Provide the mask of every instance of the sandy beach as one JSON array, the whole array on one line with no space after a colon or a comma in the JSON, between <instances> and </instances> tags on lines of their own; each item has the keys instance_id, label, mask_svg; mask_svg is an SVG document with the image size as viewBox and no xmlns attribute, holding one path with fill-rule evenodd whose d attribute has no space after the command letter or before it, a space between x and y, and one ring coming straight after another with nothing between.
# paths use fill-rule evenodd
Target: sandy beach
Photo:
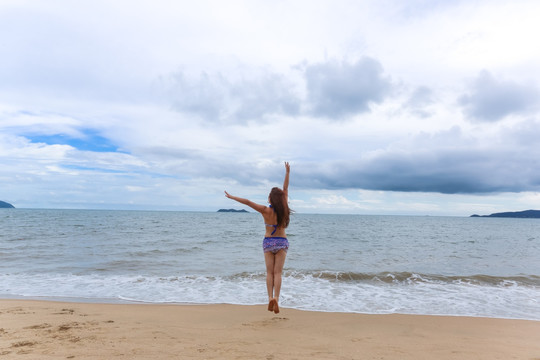
<instances>
[{"instance_id":1,"label":"sandy beach","mask_svg":"<svg viewBox=\"0 0 540 360\"><path fill-rule=\"evenodd\" d=\"M0 300L0 359L7 359L230 359L523 359L540 360L540 322L534 321L481 318L406 315L370 315L343 313L308 312L282 308L279 314L270 313L262 306L206 305L161 305L70 303L23 300Z\"/></svg>"}]
</instances>

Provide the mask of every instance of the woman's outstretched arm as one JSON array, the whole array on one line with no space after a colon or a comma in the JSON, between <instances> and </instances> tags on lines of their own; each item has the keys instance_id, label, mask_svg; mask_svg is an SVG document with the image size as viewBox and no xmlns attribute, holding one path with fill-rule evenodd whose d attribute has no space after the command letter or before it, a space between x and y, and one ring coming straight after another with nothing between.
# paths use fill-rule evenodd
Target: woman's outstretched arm
<instances>
[{"instance_id":1,"label":"woman's outstretched arm","mask_svg":"<svg viewBox=\"0 0 540 360\"><path fill-rule=\"evenodd\" d=\"M266 207L266 206L255 203L247 199L231 195L226 191L225 190L225 195L226 197L231 199L248 206L252 208L256 211L262 213Z\"/></svg>"},{"instance_id":2,"label":"woman's outstretched arm","mask_svg":"<svg viewBox=\"0 0 540 360\"><path fill-rule=\"evenodd\" d=\"M288 162L285 162L285 167L286 171L283 186L283 192L285 193L286 199L288 196L288 190L289 180L290 166Z\"/></svg>"}]
</instances>

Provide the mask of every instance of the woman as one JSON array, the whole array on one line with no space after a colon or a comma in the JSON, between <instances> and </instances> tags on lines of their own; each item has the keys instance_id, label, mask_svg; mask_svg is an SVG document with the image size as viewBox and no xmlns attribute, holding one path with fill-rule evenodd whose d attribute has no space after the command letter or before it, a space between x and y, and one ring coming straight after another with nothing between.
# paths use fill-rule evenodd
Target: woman
<instances>
[{"instance_id":1,"label":"woman","mask_svg":"<svg viewBox=\"0 0 540 360\"><path fill-rule=\"evenodd\" d=\"M257 204L247 199L237 197L231 195L225 191L225 196L250 207L261 214L264 220L266 231L263 243L263 247L267 274L266 281L269 301L268 310L279 314L279 305L278 305L282 279L282 272L289 244L286 236L285 229L289 224L290 214L291 212L287 204L290 167L289 163L285 161L285 166L286 172L282 190L277 187L272 188L268 198L269 206Z\"/></svg>"}]
</instances>

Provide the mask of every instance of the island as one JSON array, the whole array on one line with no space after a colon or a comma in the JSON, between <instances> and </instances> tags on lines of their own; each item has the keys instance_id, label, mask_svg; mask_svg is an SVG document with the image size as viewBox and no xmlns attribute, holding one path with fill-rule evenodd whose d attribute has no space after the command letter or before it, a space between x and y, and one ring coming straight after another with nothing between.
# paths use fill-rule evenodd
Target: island
<instances>
[{"instance_id":1,"label":"island","mask_svg":"<svg viewBox=\"0 0 540 360\"><path fill-rule=\"evenodd\" d=\"M12 204L2 201L0 201L0 208L15 208Z\"/></svg>"},{"instance_id":2,"label":"island","mask_svg":"<svg viewBox=\"0 0 540 360\"><path fill-rule=\"evenodd\" d=\"M242 213L247 213L249 212L243 209L239 210L233 209L219 209L218 212L225 212Z\"/></svg>"},{"instance_id":3,"label":"island","mask_svg":"<svg viewBox=\"0 0 540 360\"><path fill-rule=\"evenodd\" d=\"M487 217L508 218L540 218L540 210L524 210L526 211L511 212L507 212L495 213L488 215L478 215L476 214L470 216L472 217Z\"/></svg>"}]
</instances>

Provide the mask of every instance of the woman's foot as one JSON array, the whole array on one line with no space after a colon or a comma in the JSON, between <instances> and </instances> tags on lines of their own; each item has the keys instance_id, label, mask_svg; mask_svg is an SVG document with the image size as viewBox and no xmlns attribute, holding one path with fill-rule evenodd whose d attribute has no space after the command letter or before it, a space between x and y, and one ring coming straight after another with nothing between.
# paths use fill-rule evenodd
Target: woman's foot
<instances>
[{"instance_id":1,"label":"woman's foot","mask_svg":"<svg viewBox=\"0 0 540 360\"><path fill-rule=\"evenodd\" d=\"M280 312L278 303L277 299L274 298L273 301L273 310L275 314L278 314Z\"/></svg>"},{"instance_id":2,"label":"woman's foot","mask_svg":"<svg viewBox=\"0 0 540 360\"><path fill-rule=\"evenodd\" d=\"M273 299L272 298L269 302L268 307L268 311L272 312L273 310L274 312L274 304L275 300Z\"/></svg>"}]
</instances>

